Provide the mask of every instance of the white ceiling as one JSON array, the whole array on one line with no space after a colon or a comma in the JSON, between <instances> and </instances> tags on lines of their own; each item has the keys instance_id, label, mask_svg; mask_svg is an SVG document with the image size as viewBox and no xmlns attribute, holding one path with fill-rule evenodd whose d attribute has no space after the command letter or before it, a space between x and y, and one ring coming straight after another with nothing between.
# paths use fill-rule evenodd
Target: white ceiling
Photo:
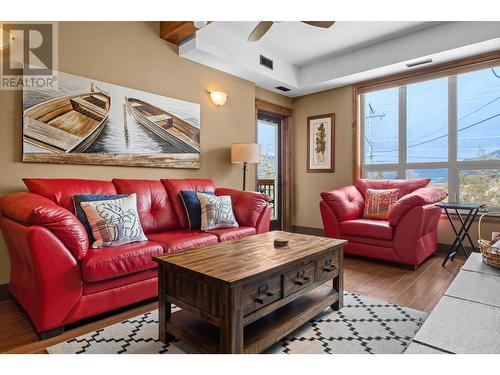
<instances>
[{"instance_id":1,"label":"white ceiling","mask_svg":"<svg viewBox=\"0 0 500 375\"><path fill-rule=\"evenodd\" d=\"M344 53L385 40L429 27L438 23L432 22L380 21L368 22L353 21L349 22L337 22L328 29L320 28L305 24L298 22L277 22L271 28L260 40L252 43L263 49L271 51L282 59L297 67L301 67L327 57ZM214 33L220 31L224 33L230 33L234 36L244 41L259 22L214 22L206 32Z\"/></svg>"},{"instance_id":2,"label":"white ceiling","mask_svg":"<svg viewBox=\"0 0 500 375\"><path fill-rule=\"evenodd\" d=\"M292 90L283 94L293 97L353 83L407 70L406 63L431 57L434 64L493 50L500 50L500 22L436 22L390 21L339 21L327 29L315 27L299 22L277 22L258 42L247 42L247 37L258 22L222 22L213 22L197 32L194 37L182 43L179 49L180 56L252 81L257 85L276 92L275 86L286 86ZM274 70L259 66L259 55L263 55L274 60Z\"/></svg>"}]
</instances>

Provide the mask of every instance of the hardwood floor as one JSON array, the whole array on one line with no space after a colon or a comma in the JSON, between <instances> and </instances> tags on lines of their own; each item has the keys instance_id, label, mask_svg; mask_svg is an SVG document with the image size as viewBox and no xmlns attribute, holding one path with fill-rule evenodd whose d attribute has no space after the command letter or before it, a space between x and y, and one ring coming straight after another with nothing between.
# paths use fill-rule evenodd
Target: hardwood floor
<instances>
[{"instance_id":1,"label":"hardwood floor","mask_svg":"<svg viewBox=\"0 0 500 375\"><path fill-rule=\"evenodd\" d=\"M445 255L438 253L427 260L415 271L390 263L346 256L344 262L344 290L423 311L430 312L446 290L458 272L464 262L462 258L457 257L454 262L449 262L445 268L440 266ZM62 335L48 340L38 341L38 337L33 329L31 324L15 300L0 301L0 353L46 353L45 348L55 344L118 322L157 308L158 304L150 301L100 318L81 323L70 328Z\"/></svg>"},{"instance_id":2,"label":"hardwood floor","mask_svg":"<svg viewBox=\"0 0 500 375\"><path fill-rule=\"evenodd\" d=\"M357 293L392 303L413 308L422 311L430 312L434 307L451 283L463 264L465 259L459 256L452 262L448 262L445 269L441 264L445 254L437 253L428 259L414 271L389 263L359 258L346 257L344 265L344 287L346 291Z\"/></svg>"}]
</instances>

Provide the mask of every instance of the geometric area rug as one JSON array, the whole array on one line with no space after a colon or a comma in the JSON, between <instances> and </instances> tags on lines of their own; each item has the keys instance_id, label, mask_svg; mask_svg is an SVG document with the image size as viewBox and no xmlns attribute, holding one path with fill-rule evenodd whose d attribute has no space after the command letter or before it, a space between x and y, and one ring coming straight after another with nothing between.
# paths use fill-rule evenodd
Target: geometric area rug
<instances>
[{"instance_id":1,"label":"geometric area rug","mask_svg":"<svg viewBox=\"0 0 500 375\"><path fill-rule=\"evenodd\" d=\"M345 292L343 309L336 312L328 308L311 320L269 348L263 353L278 354L396 354L403 353L427 317L427 313L351 293ZM52 354L191 354L199 353L194 349L178 339L166 345L158 340L158 310L149 312L50 347L46 350Z\"/></svg>"}]
</instances>

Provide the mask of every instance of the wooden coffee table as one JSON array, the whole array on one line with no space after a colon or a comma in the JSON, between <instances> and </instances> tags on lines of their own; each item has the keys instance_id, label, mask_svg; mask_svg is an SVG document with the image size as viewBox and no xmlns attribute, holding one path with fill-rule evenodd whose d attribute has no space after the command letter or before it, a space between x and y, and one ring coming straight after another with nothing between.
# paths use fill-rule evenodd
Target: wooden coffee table
<instances>
[{"instance_id":1,"label":"wooden coffee table","mask_svg":"<svg viewBox=\"0 0 500 375\"><path fill-rule=\"evenodd\" d=\"M330 306L336 311L343 306L343 247L348 241L275 231L174 254L170 254L153 258L159 265L159 339L166 343L175 337L189 344L204 353L257 353L261 352ZM289 239L289 246L282 248L274 248L274 239ZM180 311L171 313L171 303L181 307Z\"/></svg>"}]
</instances>

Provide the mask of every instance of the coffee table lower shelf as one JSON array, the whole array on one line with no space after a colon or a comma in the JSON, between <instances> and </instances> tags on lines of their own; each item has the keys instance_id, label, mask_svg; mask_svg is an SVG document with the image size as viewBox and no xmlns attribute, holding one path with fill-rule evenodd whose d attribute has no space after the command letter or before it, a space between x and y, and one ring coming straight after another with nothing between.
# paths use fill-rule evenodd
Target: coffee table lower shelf
<instances>
[{"instance_id":1,"label":"coffee table lower shelf","mask_svg":"<svg viewBox=\"0 0 500 375\"><path fill-rule=\"evenodd\" d=\"M284 337L317 315L327 307L338 301L339 297L337 291L330 286L322 285L306 294L301 296L282 307L244 327L244 353L259 353ZM186 310L183 309L172 314L170 319L167 323L166 331L173 336L189 344L204 353L218 353L220 343L219 328L200 318Z\"/></svg>"}]
</instances>

